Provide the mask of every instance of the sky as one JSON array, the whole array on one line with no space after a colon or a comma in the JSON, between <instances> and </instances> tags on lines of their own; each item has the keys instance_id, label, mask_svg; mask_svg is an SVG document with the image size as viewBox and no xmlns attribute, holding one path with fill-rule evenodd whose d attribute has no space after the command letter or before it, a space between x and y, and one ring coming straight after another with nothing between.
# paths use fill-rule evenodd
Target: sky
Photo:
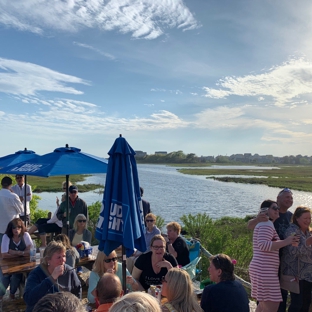
<instances>
[{"instance_id":1,"label":"sky","mask_svg":"<svg viewBox=\"0 0 312 312\"><path fill-rule=\"evenodd\" d=\"M312 155L312 2L307 0L296 2L289 0L280 1L268 0L140 0L1 0L0 8L0 157L27 148L42 155L66 144L80 148L84 152L104 157L120 133L134 149L152 154L156 151L194 153L198 156L212 156L245 153L280 156L287 155Z\"/></svg>"}]
</instances>

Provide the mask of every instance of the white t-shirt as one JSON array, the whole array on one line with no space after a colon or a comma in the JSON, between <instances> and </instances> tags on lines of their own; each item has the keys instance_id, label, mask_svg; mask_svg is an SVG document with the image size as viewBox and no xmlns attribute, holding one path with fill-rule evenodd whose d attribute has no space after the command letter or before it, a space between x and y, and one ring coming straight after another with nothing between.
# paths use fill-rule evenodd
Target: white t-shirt
<instances>
[{"instance_id":1,"label":"white t-shirt","mask_svg":"<svg viewBox=\"0 0 312 312\"><path fill-rule=\"evenodd\" d=\"M1 253L8 253L9 249L10 239L5 233L2 239L1 248ZM23 236L26 246L27 247L31 245L32 246L33 244L30 236L28 232L25 232ZM20 242L18 244L17 242L16 246L19 246Z\"/></svg>"}]
</instances>

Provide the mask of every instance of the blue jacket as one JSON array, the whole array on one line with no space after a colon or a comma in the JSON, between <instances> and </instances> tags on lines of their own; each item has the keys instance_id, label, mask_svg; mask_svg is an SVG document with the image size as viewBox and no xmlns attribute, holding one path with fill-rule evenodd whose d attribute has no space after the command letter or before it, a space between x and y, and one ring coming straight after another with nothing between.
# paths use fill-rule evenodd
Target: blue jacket
<instances>
[{"instance_id":1,"label":"blue jacket","mask_svg":"<svg viewBox=\"0 0 312 312\"><path fill-rule=\"evenodd\" d=\"M28 276L24 294L23 297L27 305L26 312L31 312L38 301L48 293L54 293L60 291L68 291L75 295L81 300L82 291L81 284L76 274L75 270L71 270L72 268L65 264L65 270L63 275L59 276L56 282L52 279L50 275L42 265L39 266L32 270Z\"/></svg>"}]
</instances>

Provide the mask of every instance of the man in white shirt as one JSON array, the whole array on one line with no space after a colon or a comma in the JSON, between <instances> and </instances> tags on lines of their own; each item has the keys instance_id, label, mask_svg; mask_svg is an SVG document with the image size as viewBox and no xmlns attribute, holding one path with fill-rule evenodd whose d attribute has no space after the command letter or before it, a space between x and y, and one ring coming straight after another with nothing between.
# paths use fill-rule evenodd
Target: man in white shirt
<instances>
[{"instance_id":1,"label":"man in white shirt","mask_svg":"<svg viewBox=\"0 0 312 312\"><path fill-rule=\"evenodd\" d=\"M21 200L23 206L24 207L25 203L25 199L26 200L26 218L27 224L30 220L30 202L32 198L32 190L30 185L24 183L24 177L23 175L19 175L17 174L15 178L16 178L16 180L17 184L12 187L12 191L17 195L19 196L20 202ZM23 207L23 212L20 214L20 218L24 221L25 221L24 209ZM26 199L25 197L25 186L26 188Z\"/></svg>"},{"instance_id":2,"label":"man in white shirt","mask_svg":"<svg viewBox=\"0 0 312 312\"><path fill-rule=\"evenodd\" d=\"M20 215L23 211L23 207L22 203L17 195L13 193L11 189L12 183L12 178L5 176L1 181L2 188L0 191L0 246L2 241L2 238L6 230L8 224L11 220L15 218L19 218Z\"/></svg>"}]
</instances>

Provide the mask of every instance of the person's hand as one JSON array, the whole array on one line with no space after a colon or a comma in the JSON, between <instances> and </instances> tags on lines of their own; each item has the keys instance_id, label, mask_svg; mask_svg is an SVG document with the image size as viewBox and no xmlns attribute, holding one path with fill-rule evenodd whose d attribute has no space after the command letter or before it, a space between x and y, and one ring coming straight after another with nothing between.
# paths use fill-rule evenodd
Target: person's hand
<instances>
[{"instance_id":1,"label":"person's hand","mask_svg":"<svg viewBox=\"0 0 312 312\"><path fill-rule=\"evenodd\" d=\"M64 265L60 265L56 267L55 267L51 275L54 280L56 280L59 276L63 275L64 271Z\"/></svg>"},{"instance_id":2,"label":"person's hand","mask_svg":"<svg viewBox=\"0 0 312 312\"><path fill-rule=\"evenodd\" d=\"M112 268L109 269L105 272L108 273L114 274L115 272L116 271Z\"/></svg>"},{"instance_id":3,"label":"person's hand","mask_svg":"<svg viewBox=\"0 0 312 312\"><path fill-rule=\"evenodd\" d=\"M66 212L64 212L63 215L64 218L66 218Z\"/></svg>"},{"instance_id":4,"label":"person's hand","mask_svg":"<svg viewBox=\"0 0 312 312\"><path fill-rule=\"evenodd\" d=\"M59 199L56 195L56 203L58 207L59 205Z\"/></svg>"},{"instance_id":5,"label":"person's hand","mask_svg":"<svg viewBox=\"0 0 312 312\"><path fill-rule=\"evenodd\" d=\"M261 222L265 222L269 220L269 218L267 214L265 213L267 212L259 212L259 213L256 218L258 223Z\"/></svg>"},{"instance_id":6,"label":"person's hand","mask_svg":"<svg viewBox=\"0 0 312 312\"><path fill-rule=\"evenodd\" d=\"M287 241L287 245L293 244L291 245L295 246L299 246L298 245L300 239L300 236L298 235L290 235L290 236L285 239L286 243Z\"/></svg>"},{"instance_id":7,"label":"person's hand","mask_svg":"<svg viewBox=\"0 0 312 312\"><path fill-rule=\"evenodd\" d=\"M310 236L310 237L306 239L306 244L307 246L312 245L312 236Z\"/></svg>"},{"instance_id":8,"label":"person's hand","mask_svg":"<svg viewBox=\"0 0 312 312\"><path fill-rule=\"evenodd\" d=\"M170 262L164 259L163 260L157 263L156 266L159 268L167 268L168 270L172 268L172 266Z\"/></svg>"},{"instance_id":9,"label":"person's hand","mask_svg":"<svg viewBox=\"0 0 312 312\"><path fill-rule=\"evenodd\" d=\"M23 202L24 197L23 196L19 196L20 201Z\"/></svg>"},{"instance_id":10,"label":"person's hand","mask_svg":"<svg viewBox=\"0 0 312 312\"><path fill-rule=\"evenodd\" d=\"M169 240L167 236L164 237L164 238L167 244L168 242L169 244Z\"/></svg>"}]
</instances>

